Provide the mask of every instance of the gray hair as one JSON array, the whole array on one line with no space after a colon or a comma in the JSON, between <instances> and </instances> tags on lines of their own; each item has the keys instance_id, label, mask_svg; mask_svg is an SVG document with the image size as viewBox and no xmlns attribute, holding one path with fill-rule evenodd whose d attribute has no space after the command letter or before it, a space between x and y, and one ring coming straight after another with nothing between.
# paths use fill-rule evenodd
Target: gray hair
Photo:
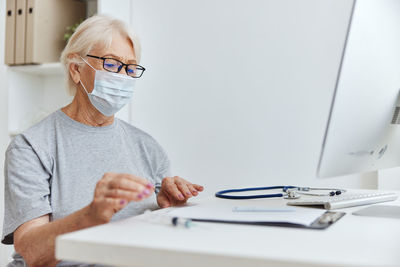
<instances>
[{"instance_id":1,"label":"gray hair","mask_svg":"<svg viewBox=\"0 0 400 267\"><path fill-rule=\"evenodd\" d=\"M80 24L69 40L61 55L60 60L64 67L67 79L67 84L70 94L74 95L76 91L76 85L73 81L69 73L69 69L71 64L83 65L84 64L80 57L70 57L70 55L77 54L84 58L95 45L101 45L107 50L111 45L113 33L117 32L126 37L131 41L134 49L137 61L139 62L140 60L141 49L139 40L134 33L130 31L126 23L120 20L103 15L96 15L87 19Z\"/></svg>"}]
</instances>

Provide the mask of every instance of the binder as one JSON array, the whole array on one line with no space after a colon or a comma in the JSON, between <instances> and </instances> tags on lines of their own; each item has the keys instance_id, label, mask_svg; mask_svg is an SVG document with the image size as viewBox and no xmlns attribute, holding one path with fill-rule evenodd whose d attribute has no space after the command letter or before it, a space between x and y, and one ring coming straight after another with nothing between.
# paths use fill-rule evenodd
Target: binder
<instances>
[{"instance_id":1,"label":"binder","mask_svg":"<svg viewBox=\"0 0 400 267\"><path fill-rule=\"evenodd\" d=\"M25 64L38 64L52 62L58 62L61 53L66 44L63 37L67 27L85 19L86 15L86 5L84 1L72 0L27 0L27 17L26 40L26 44L25 48L26 54Z\"/></svg>"},{"instance_id":2,"label":"binder","mask_svg":"<svg viewBox=\"0 0 400 267\"><path fill-rule=\"evenodd\" d=\"M16 18L15 14L16 8L16 0L7 0L6 5L6 26L5 47L5 64L14 64L15 58L15 30Z\"/></svg>"},{"instance_id":3,"label":"binder","mask_svg":"<svg viewBox=\"0 0 400 267\"><path fill-rule=\"evenodd\" d=\"M15 36L15 57L14 64L24 64L25 62L25 37L26 15L25 13L26 9L26 0L16 0L16 15Z\"/></svg>"}]
</instances>

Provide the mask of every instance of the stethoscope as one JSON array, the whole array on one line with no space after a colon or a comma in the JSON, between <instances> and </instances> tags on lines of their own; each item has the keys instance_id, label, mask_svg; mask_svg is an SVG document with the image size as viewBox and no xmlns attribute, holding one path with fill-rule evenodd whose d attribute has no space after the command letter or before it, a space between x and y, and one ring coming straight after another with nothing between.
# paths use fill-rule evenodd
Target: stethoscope
<instances>
[{"instance_id":1,"label":"stethoscope","mask_svg":"<svg viewBox=\"0 0 400 267\"><path fill-rule=\"evenodd\" d=\"M216 193L215 192L215 196L219 198L232 199L249 199L266 198L283 197L286 199L298 199L301 195L318 196L334 196L342 194L346 192L346 189L324 188L301 187L295 186L272 186L270 187L257 187L251 188L233 189L223 190ZM268 190L272 190L275 189L282 189L283 193L270 194L254 195L229 195L229 193L245 192L249 191ZM328 191L325 193L317 193L309 192L313 190L318 191Z\"/></svg>"}]
</instances>

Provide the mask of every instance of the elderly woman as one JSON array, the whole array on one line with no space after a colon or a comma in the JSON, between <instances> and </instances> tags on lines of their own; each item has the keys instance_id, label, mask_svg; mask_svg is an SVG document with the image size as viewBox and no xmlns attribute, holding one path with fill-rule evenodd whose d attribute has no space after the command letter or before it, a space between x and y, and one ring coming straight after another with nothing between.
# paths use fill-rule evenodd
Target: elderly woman
<instances>
[{"instance_id":1,"label":"elderly woman","mask_svg":"<svg viewBox=\"0 0 400 267\"><path fill-rule=\"evenodd\" d=\"M171 177L169 160L165 152L151 136L121 120L115 118L114 114L124 106L132 97L135 81L143 75L145 68L138 64L140 57L140 48L137 40L128 30L125 24L121 21L104 16L94 16L83 22L70 39L61 56L61 61L65 66L70 90L74 93L73 101L13 139L6 152L5 171L5 218L2 243L15 245L14 261L8 266L55 266L81 266L83 265L55 261L55 240L58 235L101 224L139 214L148 209L161 208L184 203L191 197L203 190L202 186L190 183L179 177Z\"/></svg>"}]
</instances>

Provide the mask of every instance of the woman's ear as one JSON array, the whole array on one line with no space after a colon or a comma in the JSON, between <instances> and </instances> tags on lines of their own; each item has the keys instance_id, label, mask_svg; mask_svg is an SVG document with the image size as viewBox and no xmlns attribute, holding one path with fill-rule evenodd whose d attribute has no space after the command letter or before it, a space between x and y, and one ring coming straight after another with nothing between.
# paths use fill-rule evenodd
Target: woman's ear
<instances>
[{"instance_id":1,"label":"woman's ear","mask_svg":"<svg viewBox=\"0 0 400 267\"><path fill-rule=\"evenodd\" d=\"M80 71L80 67L77 63L73 63L77 61L78 57L76 54L72 54L68 56L71 60L72 58L72 62L69 66L69 72L72 79L75 84L78 84L80 80L80 75L81 75ZM74 59L76 60L73 60Z\"/></svg>"}]
</instances>

